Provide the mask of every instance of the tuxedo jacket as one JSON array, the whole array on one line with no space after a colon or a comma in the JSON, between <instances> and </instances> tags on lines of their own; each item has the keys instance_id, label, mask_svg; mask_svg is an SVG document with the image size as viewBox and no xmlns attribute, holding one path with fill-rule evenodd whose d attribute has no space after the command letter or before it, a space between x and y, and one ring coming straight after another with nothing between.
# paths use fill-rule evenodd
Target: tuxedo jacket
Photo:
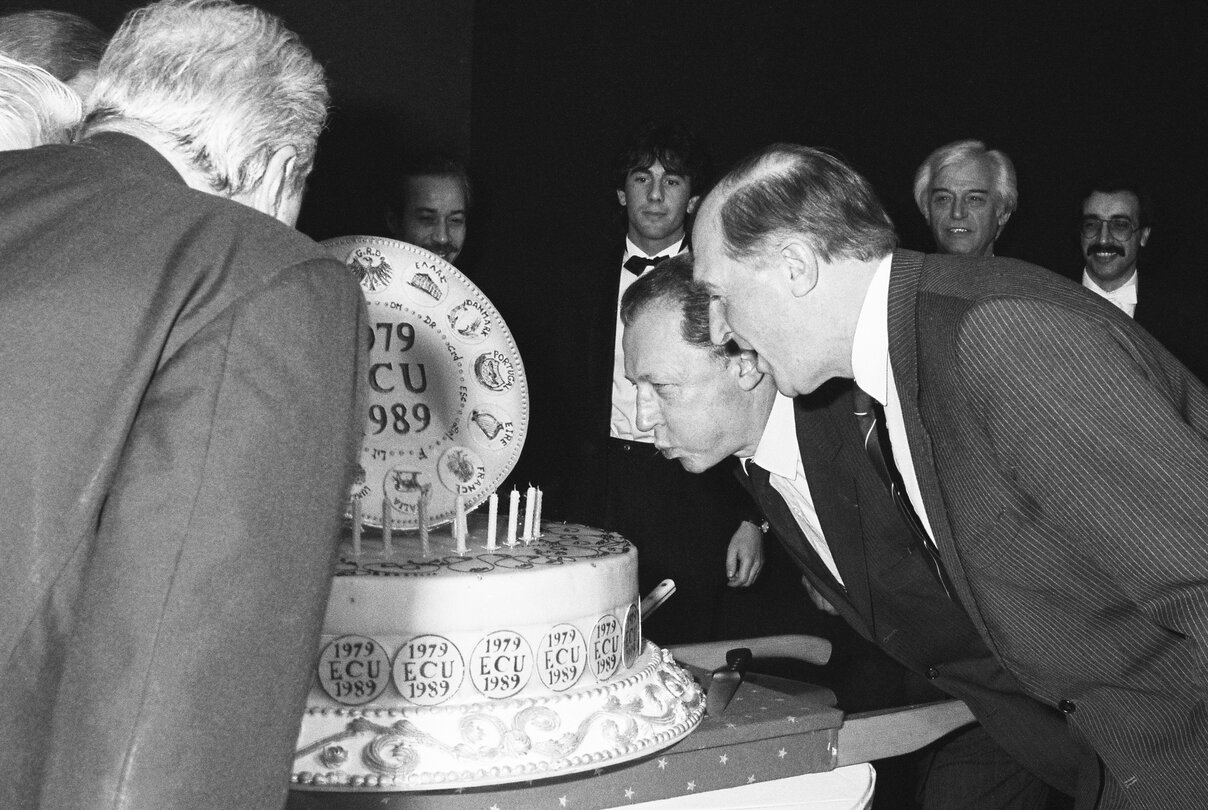
<instances>
[{"instance_id":1,"label":"tuxedo jacket","mask_svg":"<svg viewBox=\"0 0 1208 810\"><path fill-rule=\"evenodd\" d=\"M249 207L189 188L166 160L141 140L108 133L74 145L0 153L0 513L0 762L0 806L8 809L265 808L283 805L302 711L311 679L347 486L361 437L363 298L347 270L306 237Z\"/></svg>"},{"instance_id":2,"label":"tuxedo jacket","mask_svg":"<svg viewBox=\"0 0 1208 810\"><path fill-rule=\"evenodd\" d=\"M1208 390L1146 332L1108 302L1043 269L1010 260L929 256L900 250L893 257L889 294L889 349L909 443L926 510L945 566L961 601L994 655L1034 699L1061 710L1072 733L1092 746L1104 763L1103 807L1167 808L1201 806L1208 795L1208 723L1205 646L1208 642Z\"/></svg>"},{"instance_id":3,"label":"tuxedo jacket","mask_svg":"<svg viewBox=\"0 0 1208 810\"><path fill-rule=\"evenodd\" d=\"M767 472L751 468L753 493L779 537L811 583L856 631L944 692L965 701L986 730L1012 758L1059 790L1074 794L1082 752L1067 733L1061 712L1030 698L994 658L964 610L945 593L865 453L852 402L850 380L833 380L811 395L795 398L798 447L818 519L843 582L839 583L804 536L781 496L767 484Z\"/></svg>"}]
</instances>

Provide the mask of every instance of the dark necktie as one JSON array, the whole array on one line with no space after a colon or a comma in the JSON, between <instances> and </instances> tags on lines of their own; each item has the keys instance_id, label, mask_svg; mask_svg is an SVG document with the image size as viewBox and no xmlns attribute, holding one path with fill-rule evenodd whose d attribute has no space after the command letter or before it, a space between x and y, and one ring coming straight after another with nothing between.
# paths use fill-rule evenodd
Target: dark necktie
<instances>
[{"instance_id":1,"label":"dark necktie","mask_svg":"<svg viewBox=\"0 0 1208 810\"><path fill-rule=\"evenodd\" d=\"M623 265L624 269L636 275L640 275L647 269L660 263L670 257L666 256L662 256L651 258L635 254L625 261Z\"/></svg>"},{"instance_id":2,"label":"dark necktie","mask_svg":"<svg viewBox=\"0 0 1208 810\"><path fill-rule=\"evenodd\" d=\"M854 412L863 440L865 451L907 525L930 568L951 599L952 589L936 548L906 494L892 454L892 449L888 439L883 410L880 404L858 386L853 391Z\"/></svg>"}]
</instances>

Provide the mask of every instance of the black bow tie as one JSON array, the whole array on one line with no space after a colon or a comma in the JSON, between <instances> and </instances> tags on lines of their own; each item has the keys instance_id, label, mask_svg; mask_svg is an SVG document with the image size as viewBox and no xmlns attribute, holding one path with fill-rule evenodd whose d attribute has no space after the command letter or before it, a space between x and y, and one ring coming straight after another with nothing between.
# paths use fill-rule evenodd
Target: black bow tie
<instances>
[{"instance_id":1,"label":"black bow tie","mask_svg":"<svg viewBox=\"0 0 1208 810\"><path fill-rule=\"evenodd\" d=\"M650 258L635 254L625 261L623 265L624 269L636 275L640 275L647 269L660 263L669 257L664 255L654 258Z\"/></svg>"}]
</instances>

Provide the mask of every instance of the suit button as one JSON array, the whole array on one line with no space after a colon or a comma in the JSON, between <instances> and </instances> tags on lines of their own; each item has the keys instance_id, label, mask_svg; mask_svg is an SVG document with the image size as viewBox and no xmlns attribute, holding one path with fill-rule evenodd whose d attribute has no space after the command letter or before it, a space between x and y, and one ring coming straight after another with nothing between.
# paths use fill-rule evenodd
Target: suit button
<instances>
[{"instance_id":1,"label":"suit button","mask_svg":"<svg viewBox=\"0 0 1208 810\"><path fill-rule=\"evenodd\" d=\"M927 678L933 680L939 677L939 670L934 667L930 667L926 670L925 674Z\"/></svg>"},{"instance_id":2,"label":"suit button","mask_svg":"<svg viewBox=\"0 0 1208 810\"><path fill-rule=\"evenodd\" d=\"M1057 705L1057 708L1062 712L1066 714L1071 714L1076 710L1076 706L1073 701L1066 699L1061 699Z\"/></svg>"}]
</instances>

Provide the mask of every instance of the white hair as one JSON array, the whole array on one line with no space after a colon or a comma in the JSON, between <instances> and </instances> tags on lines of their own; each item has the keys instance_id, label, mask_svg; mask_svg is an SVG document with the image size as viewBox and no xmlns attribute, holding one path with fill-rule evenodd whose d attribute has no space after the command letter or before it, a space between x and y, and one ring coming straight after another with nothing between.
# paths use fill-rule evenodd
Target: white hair
<instances>
[{"instance_id":1,"label":"white hair","mask_svg":"<svg viewBox=\"0 0 1208 810\"><path fill-rule=\"evenodd\" d=\"M66 143L82 118L82 104L78 95L65 84L43 69L0 54L0 150L23 149L50 143Z\"/></svg>"},{"instance_id":2,"label":"white hair","mask_svg":"<svg viewBox=\"0 0 1208 810\"><path fill-rule=\"evenodd\" d=\"M1015 169L1009 157L1000 150L988 150L981 140L963 140L947 144L933 151L924 161L916 172L914 184L914 196L920 211L926 218L928 210L927 202L933 177L942 169L954 163L968 159L984 160L992 166L994 177L994 191L998 197L1004 213L1012 213L1017 209L1018 195Z\"/></svg>"},{"instance_id":3,"label":"white hair","mask_svg":"<svg viewBox=\"0 0 1208 810\"><path fill-rule=\"evenodd\" d=\"M298 153L289 182L296 191L301 189L313 163L318 136L324 124L329 99L323 70L297 36L276 17L254 7L221 0L165 0L131 12L113 37L99 67L96 85L90 93L84 134L103 129L121 129L124 125L148 127L169 139L194 168L205 176L214 193L231 197L257 188L272 156L287 145Z\"/></svg>"}]
</instances>

